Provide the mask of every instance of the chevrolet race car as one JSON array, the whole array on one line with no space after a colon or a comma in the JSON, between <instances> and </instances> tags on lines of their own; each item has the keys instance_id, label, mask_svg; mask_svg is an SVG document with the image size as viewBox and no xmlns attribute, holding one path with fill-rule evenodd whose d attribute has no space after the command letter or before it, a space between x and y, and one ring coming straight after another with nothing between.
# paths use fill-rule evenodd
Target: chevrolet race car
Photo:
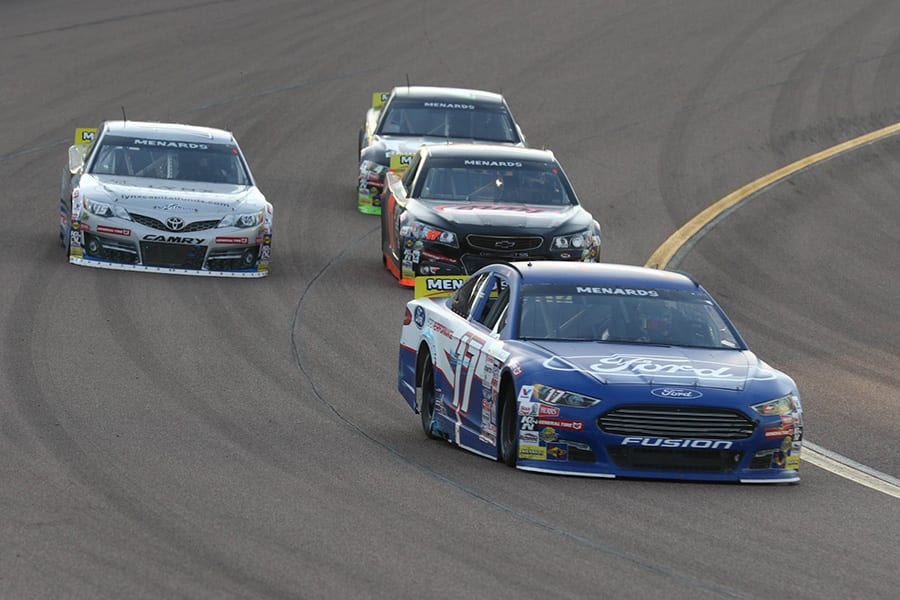
<instances>
[{"instance_id":1,"label":"chevrolet race car","mask_svg":"<svg viewBox=\"0 0 900 600\"><path fill-rule=\"evenodd\" d=\"M528 259L539 260L598 261L600 252L600 226L580 204L565 174L551 151L495 145L454 144L425 146L419 149L402 179L395 173L388 173L388 186L381 223L383 263L402 285L413 286L417 275L469 275L489 263Z\"/></svg>"},{"instance_id":2,"label":"chevrolet race car","mask_svg":"<svg viewBox=\"0 0 900 600\"><path fill-rule=\"evenodd\" d=\"M419 414L427 437L444 439L470 451L524 470L586 476L754 482L798 482L803 427L801 403L795 382L754 355L721 309L702 287L685 274L622 265L533 262L489 265L465 281L449 298L420 297L407 303L400 339L398 387L404 399Z\"/></svg>"},{"instance_id":3,"label":"chevrolet race car","mask_svg":"<svg viewBox=\"0 0 900 600\"><path fill-rule=\"evenodd\" d=\"M390 94L374 93L372 106L367 112L364 123L359 133L360 166L358 188L358 210L368 214L380 214L386 172L391 170L403 172L411 157L422 144L457 142L505 144L524 146L525 140L520 128L515 121L503 96L487 91L442 87L404 86L394 88Z\"/></svg>"},{"instance_id":4,"label":"chevrolet race car","mask_svg":"<svg viewBox=\"0 0 900 600\"><path fill-rule=\"evenodd\" d=\"M242 277L263 277L269 270L274 209L257 188L244 156L231 133L217 129L176 124L108 120L95 129L77 129L75 143L69 150L68 164L63 173L60 214L60 237L71 263L95 267L199 275Z\"/></svg>"}]
</instances>

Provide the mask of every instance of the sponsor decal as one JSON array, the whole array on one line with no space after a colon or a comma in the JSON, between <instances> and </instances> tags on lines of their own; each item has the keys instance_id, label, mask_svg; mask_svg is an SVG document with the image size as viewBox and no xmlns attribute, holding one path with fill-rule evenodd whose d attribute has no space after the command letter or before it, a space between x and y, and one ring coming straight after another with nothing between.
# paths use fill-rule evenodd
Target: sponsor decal
<instances>
[{"instance_id":1,"label":"sponsor decal","mask_svg":"<svg viewBox=\"0 0 900 600\"><path fill-rule=\"evenodd\" d=\"M147 234L142 239L146 241L151 241L184 244L199 245L204 242L204 238L197 238L174 236L170 236Z\"/></svg>"},{"instance_id":2,"label":"sponsor decal","mask_svg":"<svg viewBox=\"0 0 900 600\"><path fill-rule=\"evenodd\" d=\"M121 200L126 201L130 200L139 201L156 201L171 202L173 197L169 196L139 195L133 194L121 194ZM202 199L195 197L190 198L191 203L192 202L208 205L230 208L233 205L227 202ZM190 213L190 208L186 210Z\"/></svg>"},{"instance_id":3,"label":"sponsor decal","mask_svg":"<svg viewBox=\"0 0 900 600\"><path fill-rule=\"evenodd\" d=\"M584 356L565 358L553 357L543 361L543 366L550 370L564 372L581 372L603 378L609 375L640 378L647 375L665 375L675 378L693 379L698 377L722 381L732 381L739 382L744 380L743 376L734 372L732 365L713 361L693 361L685 357L613 354L614 355ZM775 377L773 372L766 371L758 374L755 380L769 380ZM584 367L577 366L571 362L571 358L594 361Z\"/></svg>"},{"instance_id":4,"label":"sponsor decal","mask_svg":"<svg viewBox=\"0 0 900 600\"><path fill-rule=\"evenodd\" d=\"M786 457L784 468L796 470L799 469L800 463L800 455L793 455Z\"/></svg>"},{"instance_id":5,"label":"sponsor decal","mask_svg":"<svg viewBox=\"0 0 900 600\"><path fill-rule=\"evenodd\" d=\"M691 439L669 438L661 438L630 436L624 438L620 445L625 446L633 446L675 448L712 449L729 449L733 446L733 441L719 440Z\"/></svg>"},{"instance_id":6,"label":"sponsor decal","mask_svg":"<svg viewBox=\"0 0 900 600\"><path fill-rule=\"evenodd\" d=\"M161 147L185 149L200 149L204 150L210 147L206 144L187 142L182 142L148 139L134 139L132 143L136 146Z\"/></svg>"},{"instance_id":7,"label":"sponsor decal","mask_svg":"<svg viewBox=\"0 0 900 600\"><path fill-rule=\"evenodd\" d=\"M558 436L554 428L550 427L546 427L540 431L540 436L541 440L545 442L552 442L557 440Z\"/></svg>"},{"instance_id":8,"label":"sponsor decal","mask_svg":"<svg viewBox=\"0 0 900 600\"><path fill-rule=\"evenodd\" d=\"M91 144L95 139L97 132L97 128L76 128L75 132L74 141L74 145L84 145Z\"/></svg>"},{"instance_id":9,"label":"sponsor decal","mask_svg":"<svg viewBox=\"0 0 900 600\"><path fill-rule=\"evenodd\" d=\"M112 227L104 225L97 225L96 230L99 233L106 233L123 236L131 236L131 230L124 228Z\"/></svg>"},{"instance_id":10,"label":"sponsor decal","mask_svg":"<svg viewBox=\"0 0 900 600\"><path fill-rule=\"evenodd\" d=\"M546 460L546 447L520 444L518 457L523 459L540 460Z\"/></svg>"},{"instance_id":11,"label":"sponsor decal","mask_svg":"<svg viewBox=\"0 0 900 600\"><path fill-rule=\"evenodd\" d=\"M518 161L489 160L467 159L462 162L466 166L490 167L513 168L519 168L523 167L523 163Z\"/></svg>"},{"instance_id":12,"label":"sponsor decal","mask_svg":"<svg viewBox=\"0 0 900 600\"><path fill-rule=\"evenodd\" d=\"M518 408L518 416L537 416L537 410L538 404L533 402L525 401L519 401Z\"/></svg>"},{"instance_id":13,"label":"sponsor decal","mask_svg":"<svg viewBox=\"0 0 900 600\"><path fill-rule=\"evenodd\" d=\"M576 286L576 292L580 294L622 295L627 296L658 297L659 293L655 290L651 290L627 288L595 287L590 287Z\"/></svg>"},{"instance_id":14,"label":"sponsor decal","mask_svg":"<svg viewBox=\"0 0 900 600\"><path fill-rule=\"evenodd\" d=\"M448 338L448 339L452 339L452 331L446 326L438 322L434 322L432 326L433 330L438 333Z\"/></svg>"},{"instance_id":15,"label":"sponsor decal","mask_svg":"<svg viewBox=\"0 0 900 600\"><path fill-rule=\"evenodd\" d=\"M413 154L392 154L390 157L390 169L394 171L404 171L408 169L415 155Z\"/></svg>"},{"instance_id":16,"label":"sponsor decal","mask_svg":"<svg viewBox=\"0 0 900 600\"><path fill-rule=\"evenodd\" d=\"M196 209L188 208L176 203L171 203L163 205L157 205L153 206L154 210L168 211L183 212L197 212Z\"/></svg>"},{"instance_id":17,"label":"sponsor decal","mask_svg":"<svg viewBox=\"0 0 900 600\"><path fill-rule=\"evenodd\" d=\"M552 427L558 429L562 429L576 431L584 431L584 422L575 420L546 418L539 418L537 422L538 425Z\"/></svg>"},{"instance_id":18,"label":"sponsor decal","mask_svg":"<svg viewBox=\"0 0 900 600\"><path fill-rule=\"evenodd\" d=\"M458 110L475 110L475 106L471 104L456 103L452 103L436 101L427 101L422 104L426 108L438 108Z\"/></svg>"},{"instance_id":19,"label":"sponsor decal","mask_svg":"<svg viewBox=\"0 0 900 600\"><path fill-rule=\"evenodd\" d=\"M467 203L469 204L461 204L439 205L434 207L435 210L449 212L493 211L498 212L510 212L530 214L545 213L557 213L562 211L545 208L531 207L522 205L504 204Z\"/></svg>"},{"instance_id":20,"label":"sponsor decal","mask_svg":"<svg viewBox=\"0 0 900 600\"><path fill-rule=\"evenodd\" d=\"M552 442L547 444L546 449L547 460L555 460L566 461L568 458L568 444Z\"/></svg>"},{"instance_id":21,"label":"sponsor decal","mask_svg":"<svg viewBox=\"0 0 900 600\"><path fill-rule=\"evenodd\" d=\"M519 435L519 441L520 445L525 445L540 446L540 441L539 434L534 431L524 430L520 430Z\"/></svg>"},{"instance_id":22,"label":"sponsor decal","mask_svg":"<svg viewBox=\"0 0 900 600\"><path fill-rule=\"evenodd\" d=\"M699 398L703 396L702 392L697 390L681 388L658 388L651 390L651 394L656 397L670 399L679 399L690 400Z\"/></svg>"},{"instance_id":23,"label":"sponsor decal","mask_svg":"<svg viewBox=\"0 0 900 600\"><path fill-rule=\"evenodd\" d=\"M765 430L765 438L780 438L786 436L793 436L794 431L792 427L784 427L780 428L771 428Z\"/></svg>"},{"instance_id":24,"label":"sponsor decal","mask_svg":"<svg viewBox=\"0 0 900 600\"><path fill-rule=\"evenodd\" d=\"M520 390L518 397L518 402L530 402L533 396L533 386L529 385L523 385Z\"/></svg>"},{"instance_id":25,"label":"sponsor decal","mask_svg":"<svg viewBox=\"0 0 900 600\"><path fill-rule=\"evenodd\" d=\"M772 456L772 462L770 466L772 468L784 468L785 464L785 454L780 451L775 451Z\"/></svg>"},{"instance_id":26,"label":"sponsor decal","mask_svg":"<svg viewBox=\"0 0 900 600\"><path fill-rule=\"evenodd\" d=\"M421 252L421 257L426 259L457 264L458 262L457 260L431 251L426 249Z\"/></svg>"},{"instance_id":27,"label":"sponsor decal","mask_svg":"<svg viewBox=\"0 0 900 600\"><path fill-rule=\"evenodd\" d=\"M424 325L425 321L425 312L422 306L416 306L414 313L414 321L418 329L422 329Z\"/></svg>"},{"instance_id":28,"label":"sponsor decal","mask_svg":"<svg viewBox=\"0 0 900 600\"><path fill-rule=\"evenodd\" d=\"M260 255L260 259L268 261L270 258L271 251L271 247L269 245L265 245L261 247Z\"/></svg>"},{"instance_id":29,"label":"sponsor decal","mask_svg":"<svg viewBox=\"0 0 900 600\"><path fill-rule=\"evenodd\" d=\"M526 415L520 417L520 426L522 430L534 430L537 424L537 420L535 416Z\"/></svg>"},{"instance_id":30,"label":"sponsor decal","mask_svg":"<svg viewBox=\"0 0 900 600\"><path fill-rule=\"evenodd\" d=\"M249 237L215 237L215 243L221 244L249 245Z\"/></svg>"}]
</instances>

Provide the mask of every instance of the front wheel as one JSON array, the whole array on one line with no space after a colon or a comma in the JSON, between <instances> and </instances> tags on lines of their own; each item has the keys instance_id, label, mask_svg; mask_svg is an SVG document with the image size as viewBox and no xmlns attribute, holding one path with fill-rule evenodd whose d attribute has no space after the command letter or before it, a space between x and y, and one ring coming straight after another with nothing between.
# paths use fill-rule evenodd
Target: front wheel
<instances>
[{"instance_id":1,"label":"front wheel","mask_svg":"<svg viewBox=\"0 0 900 600\"><path fill-rule=\"evenodd\" d=\"M518 433L519 425L518 421L517 400L511 386L507 385L501 389L501 401L500 424L498 447L498 460L513 468L517 463L518 446Z\"/></svg>"},{"instance_id":2,"label":"front wheel","mask_svg":"<svg viewBox=\"0 0 900 600\"><path fill-rule=\"evenodd\" d=\"M429 356L426 356L423 366L422 382L420 390L421 401L419 407L420 416L423 429L427 437L433 439L439 439L439 436L434 433L435 390L434 375L434 370Z\"/></svg>"}]
</instances>

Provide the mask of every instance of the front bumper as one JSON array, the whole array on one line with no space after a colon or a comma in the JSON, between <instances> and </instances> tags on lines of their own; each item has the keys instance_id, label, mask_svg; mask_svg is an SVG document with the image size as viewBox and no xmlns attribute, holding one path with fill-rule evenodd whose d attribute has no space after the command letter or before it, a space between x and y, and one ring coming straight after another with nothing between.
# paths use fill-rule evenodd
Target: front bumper
<instances>
[{"instance_id":1,"label":"front bumper","mask_svg":"<svg viewBox=\"0 0 900 600\"><path fill-rule=\"evenodd\" d=\"M561 408L559 417L535 417L530 415L520 416L520 435L517 468L531 471L593 477L619 477L701 481L724 481L750 483L790 483L799 481L799 469L802 444L802 424L798 414L785 417L746 419L754 425L752 434L742 439L654 436L635 432L631 435L611 434L602 430L595 411L588 409L573 409Z\"/></svg>"},{"instance_id":2,"label":"front bumper","mask_svg":"<svg viewBox=\"0 0 900 600\"><path fill-rule=\"evenodd\" d=\"M73 221L68 236L68 250L69 262L80 265L121 270L133 270L163 273L231 277L262 277L268 275L271 250L271 232L265 225L249 229L219 228L183 233L164 232L134 222L119 220L113 224L108 220Z\"/></svg>"}]
</instances>

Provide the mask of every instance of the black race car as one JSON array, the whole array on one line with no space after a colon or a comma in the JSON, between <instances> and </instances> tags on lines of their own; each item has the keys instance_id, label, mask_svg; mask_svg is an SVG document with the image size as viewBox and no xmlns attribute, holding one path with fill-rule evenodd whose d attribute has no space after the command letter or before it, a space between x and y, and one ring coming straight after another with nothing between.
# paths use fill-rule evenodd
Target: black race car
<instances>
[{"instance_id":1,"label":"black race car","mask_svg":"<svg viewBox=\"0 0 900 600\"><path fill-rule=\"evenodd\" d=\"M409 168L402 177L395 173L388 173L386 198L381 217L383 262L402 285L414 286L416 276L469 275L490 263L530 260L600 261L600 226L590 213L581 206L565 174L551 151L499 145L469 144L422 146L413 157Z\"/></svg>"}]
</instances>

